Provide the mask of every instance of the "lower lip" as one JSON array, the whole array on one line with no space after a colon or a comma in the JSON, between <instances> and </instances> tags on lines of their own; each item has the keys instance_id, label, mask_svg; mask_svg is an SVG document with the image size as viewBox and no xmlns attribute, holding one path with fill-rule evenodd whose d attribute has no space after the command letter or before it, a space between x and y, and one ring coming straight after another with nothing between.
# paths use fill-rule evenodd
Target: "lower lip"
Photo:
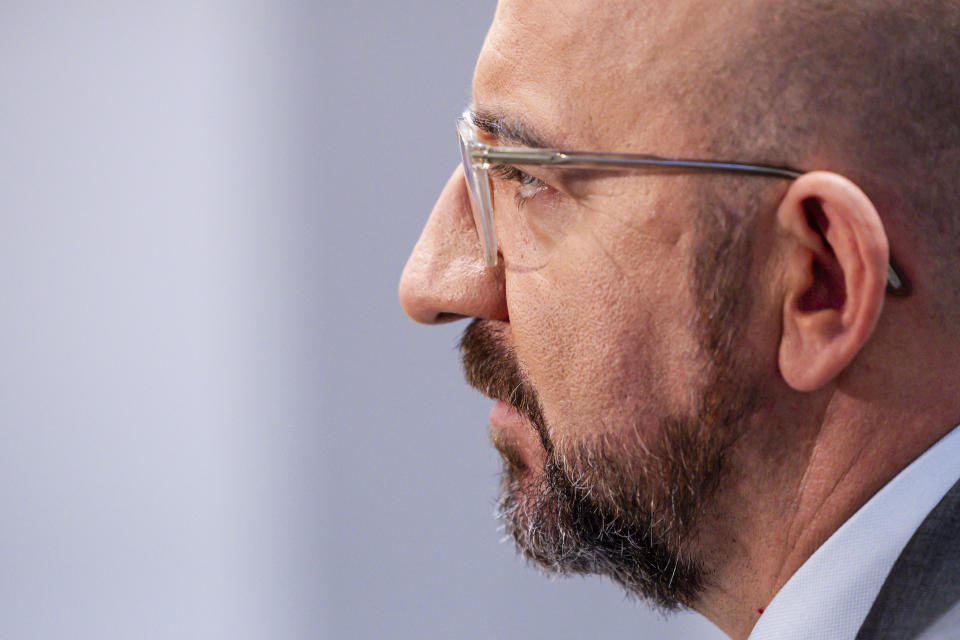
<instances>
[{"instance_id":1,"label":"lower lip","mask_svg":"<svg viewBox=\"0 0 960 640\"><path fill-rule=\"evenodd\" d=\"M515 467L521 459L522 467L531 469L541 468L545 460L546 453L537 432L529 420L524 417L515 407L502 401L497 401L490 412L489 417L491 436L495 442L500 441L502 446L507 447L516 458Z\"/></svg>"},{"instance_id":2,"label":"lower lip","mask_svg":"<svg viewBox=\"0 0 960 640\"><path fill-rule=\"evenodd\" d=\"M491 409L489 416L489 420L492 426L500 430L512 430L529 428L525 423L524 419L515 407L502 401L498 400Z\"/></svg>"}]
</instances>

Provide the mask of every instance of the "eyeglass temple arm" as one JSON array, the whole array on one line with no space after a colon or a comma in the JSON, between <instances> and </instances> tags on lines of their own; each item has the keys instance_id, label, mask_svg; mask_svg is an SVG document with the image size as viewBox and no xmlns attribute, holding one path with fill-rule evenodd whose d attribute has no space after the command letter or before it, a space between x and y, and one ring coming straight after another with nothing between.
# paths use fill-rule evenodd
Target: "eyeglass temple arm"
<instances>
[{"instance_id":1,"label":"eyeglass temple arm","mask_svg":"<svg viewBox=\"0 0 960 640\"><path fill-rule=\"evenodd\" d=\"M550 149L538 149L499 147L488 147L475 150L474 154L478 160L489 163L496 162L507 162L511 164L548 165L558 165L572 167L651 167L714 171L724 171L792 178L800 177L803 173L793 169L732 162L666 158L652 155L563 152Z\"/></svg>"},{"instance_id":2,"label":"eyeglass temple arm","mask_svg":"<svg viewBox=\"0 0 960 640\"><path fill-rule=\"evenodd\" d=\"M788 168L730 162L691 160L642 155L562 152L550 149L510 148L505 147L484 147L474 150L475 157L482 162L491 163L502 162L519 165L559 165L573 167L581 166L592 167L598 166L619 167L650 167L733 172L787 178L792 179L801 176L803 172ZM912 286L890 256L887 275L887 292L896 297L908 297L912 291Z\"/></svg>"},{"instance_id":3,"label":"eyeglass temple arm","mask_svg":"<svg viewBox=\"0 0 960 640\"><path fill-rule=\"evenodd\" d=\"M886 290L891 296L903 298L909 296L912 291L912 286L909 280L903 274L892 255L889 258Z\"/></svg>"}]
</instances>

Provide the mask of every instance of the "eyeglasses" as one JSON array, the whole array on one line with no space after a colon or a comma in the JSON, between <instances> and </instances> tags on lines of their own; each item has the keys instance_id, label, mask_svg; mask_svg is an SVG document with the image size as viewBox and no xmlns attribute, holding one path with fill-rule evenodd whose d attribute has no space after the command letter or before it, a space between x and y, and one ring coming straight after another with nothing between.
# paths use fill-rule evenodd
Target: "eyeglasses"
<instances>
[{"instance_id":1,"label":"eyeglasses","mask_svg":"<svg viewBox=\"0 0 960 640\"><path fill-rule=\"evenodd\" d=\"M489 267L497 266L498 259L498 240L494 222L493 199L490 174L491 168L502 165L550 165L585 169L624 168L637 170L650 169L663 169L687 171L730 172L762 176L794 179L804 174L796 169L725 161L680 159L641 154L571 151L525 147L491 146L477 140L477 129L469 113L465 112L456 122L464 175L468 188L472 211L485 263ZM911 288L909 283L900 273L891 257L887 275L887 291L898 298L909 295Z\"/></svg>"}]
</instances>

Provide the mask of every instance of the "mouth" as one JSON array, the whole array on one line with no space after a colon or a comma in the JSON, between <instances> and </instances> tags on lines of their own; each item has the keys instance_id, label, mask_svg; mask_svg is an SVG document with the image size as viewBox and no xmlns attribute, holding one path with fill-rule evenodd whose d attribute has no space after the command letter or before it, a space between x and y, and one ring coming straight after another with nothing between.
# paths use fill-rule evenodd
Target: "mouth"
<instances>
[{"instance_id":1,"label":"mouth","mask_svg":"<svg viewBox=\"0 0 960 640\"><path fill-rule=\"evenodd\" d=\"M512 441L540 440L540 444L549 451L550 444L535 389L523 373L516 354L505 334L508 329L501 324L479 319L473 321L466 329L459 344L463 368L468 384L496 402L490 414L491 433L498 433Z\"/></svg>"}]
</instances>

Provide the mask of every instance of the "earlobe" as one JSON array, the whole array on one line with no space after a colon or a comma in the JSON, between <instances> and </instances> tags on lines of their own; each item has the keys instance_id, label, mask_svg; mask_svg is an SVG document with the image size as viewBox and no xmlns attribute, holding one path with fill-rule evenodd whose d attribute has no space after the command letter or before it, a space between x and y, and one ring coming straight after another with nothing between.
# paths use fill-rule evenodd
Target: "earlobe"
<instances>
[{"instance_id":1,"label":"earlobe","mask_svg":"<svg viewBox=\"0 0 960 640\"><path fill-rule=\"evenodd\" d=\"M842 176L827 172L811 172L795 180L778 208L777 217L783 253L783 328L779 352L779 368L785 381L798 391L813 391L833 380L852 362L871 336L883 306L889 252L886 234L874 205L858 186Z\"/></svg>"}]
</instances>

